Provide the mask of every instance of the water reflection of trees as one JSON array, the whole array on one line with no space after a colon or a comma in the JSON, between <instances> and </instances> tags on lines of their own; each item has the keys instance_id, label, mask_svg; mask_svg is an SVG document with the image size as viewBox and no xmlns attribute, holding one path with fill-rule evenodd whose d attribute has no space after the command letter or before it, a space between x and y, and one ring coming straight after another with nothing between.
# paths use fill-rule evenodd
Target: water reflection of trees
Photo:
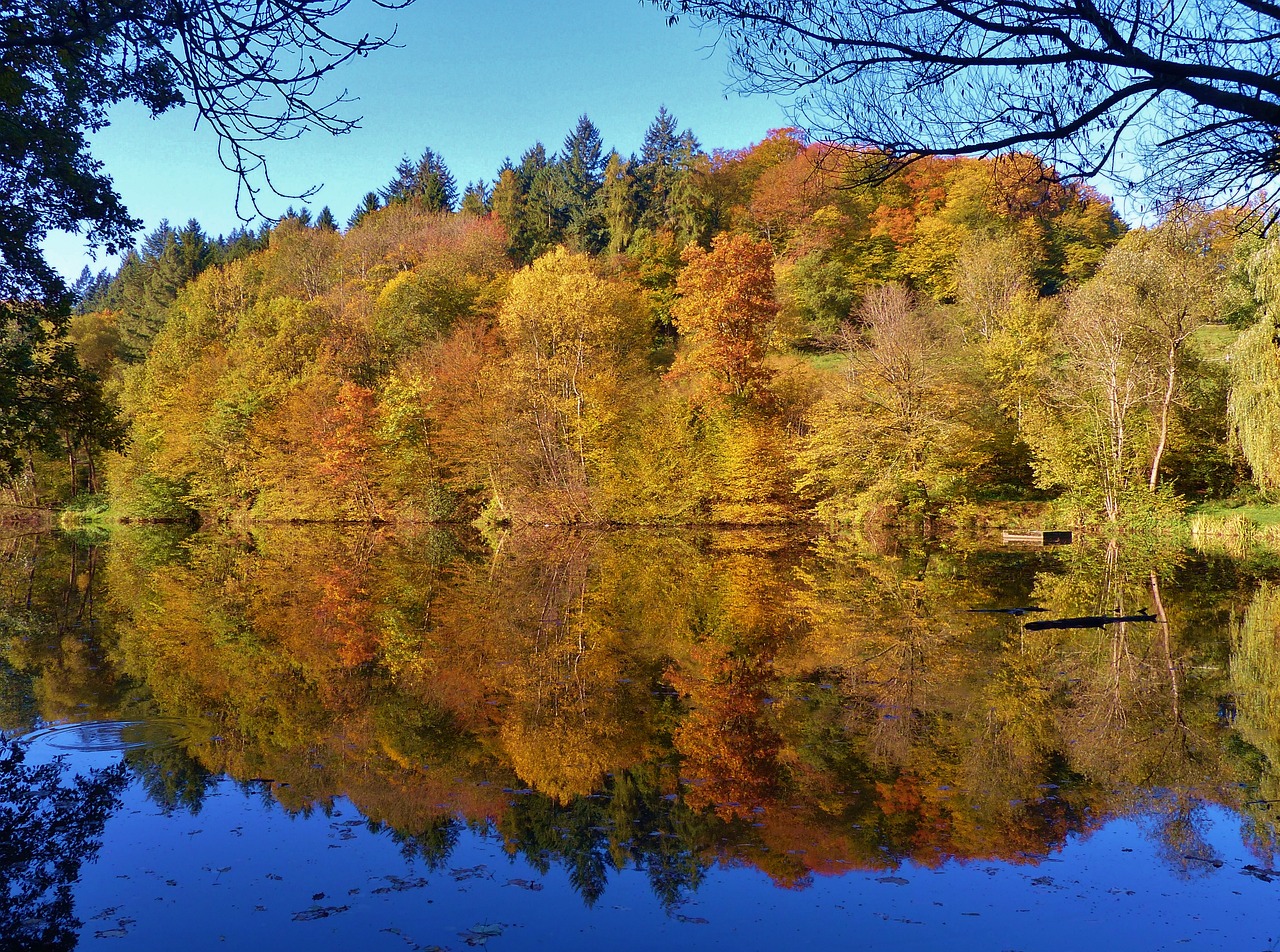
<instances>
[{"instance_id":1,"label":"water reflection of trees","mask_svg":"<svg viewBox=\"0 0 1280 952\"><path fill-rule=\"evenodd\" d=\"M81 921L75 917L73 891L81 866L96 859L105 822L120 803L120 794L128 780L122 766L92 770L86 775L67 776L70 768L62 761L29 765L23 748L0 735L0 935L5 949L17 952L75 949Z\"/></svg>"},{"instance_id":2,"label":"water reflection of trees","mask_svg":"<svg viewBox=\"0 0 1280 952\"><path fill-rule=\"evenodd\" d=\"M1052 555L910 549L873 553L857 546L760 533L531 535L506 540L497 551L470 549L442 532L413 537L294 528L229 539L120 533L106 552L104 619L87 645L98 666L68 667L65 648L42 654L7 627L0 642L7 684L54 710L82 689L92 715L212 716L220 738L187 745L184 764L138 764L166 807L194 808L210 775L225 772L299 811L345 796L425 863L444 863L465 822L490 830L539 869L562 864L587 902L599 897L614 869L646 869L656 892L672 909L713 864L750 864L792 887L851 868L891 868L906 860L934 866L954 857L1032 862L1113 816L1140 816L1171 865L1193 875L1211 858L1200 836L1206 804L1222 803L1252 816L1254 848L1268 852L1275 840L1270 802L1277 802L1276 597L1225 560L1180 564L1187 556L1079 546ZM966 608L1032 603L1064 616L1150 608L1160 621L1027 633L1017 618ZM23 617L16 579L27 563L10 559L4 580L9 619ZM1223 717L1224 697L1234 698L1238 719Z\"/></svg>"}]
</instances>

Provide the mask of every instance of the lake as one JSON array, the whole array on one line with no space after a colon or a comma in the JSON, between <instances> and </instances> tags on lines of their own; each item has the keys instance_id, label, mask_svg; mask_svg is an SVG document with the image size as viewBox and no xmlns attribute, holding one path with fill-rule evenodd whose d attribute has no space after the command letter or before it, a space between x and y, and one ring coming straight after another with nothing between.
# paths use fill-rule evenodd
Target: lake
<instances>
[{"instance_id":1,"label":"lake","mask_svg":"<svg viewBox=\"0 0 1280 952\"><path fill-rule=\"evenodd\" d=\"M0 729L10 741L0 759L0 925L7 949L299 948L371 950L708 947L771 949L801 942L901 949L1280 948L1276 827L1280 795L1280 566L1275 559L1090 542L1049 549L1004 547L985 539L818 538L780 531L521 532L485 542L462 534L312 526L215 533L124 526L101 538L31 535L0 539ZM1091 624L1027 630L1023 624L1083 618Z\"/></svg>"}]
</instances>

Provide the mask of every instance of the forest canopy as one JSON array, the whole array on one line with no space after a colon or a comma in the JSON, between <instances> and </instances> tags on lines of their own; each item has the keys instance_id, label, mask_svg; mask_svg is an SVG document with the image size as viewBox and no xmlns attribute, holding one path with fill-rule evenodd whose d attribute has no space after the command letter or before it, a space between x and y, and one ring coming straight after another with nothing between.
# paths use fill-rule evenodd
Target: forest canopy
<instances>
[{"instance_id":1,"label":"forest canopy","mask_svg":"<svg viewBox=\"0 0 1280 952\"><path fill-rule=\"evenodd\" d=\"M1250 211L1182 205L1157 225L1129 232L1105 197L1025 153L989 159L926 157L887 181L867 182L867 157L784 128L743 149L709 151L664 108L632 156L605 148L602 133L583 115L555 151L539 143L500 165L493 180L457 185L443 155L431 148L401 162L352 212L344 229L330 210L293 209L278 224L212 238L195 222L157 228L114 272L82 276L74 318L49 329L33 360L54 368L38 426L9 431L5 491L10 501L33 506L107 494L117 514L147 518L220 520L473 521L486 530L502 524L773 524L815 519L827 522L962 523L987 502L1055 501L1065 520L1119 523L1175 513L1187 500L1273 490L1267 460L1272 393L1249 382L1274 379L1274 286L1268 248L1241 231Z\"/></svg>"}]
</instances>

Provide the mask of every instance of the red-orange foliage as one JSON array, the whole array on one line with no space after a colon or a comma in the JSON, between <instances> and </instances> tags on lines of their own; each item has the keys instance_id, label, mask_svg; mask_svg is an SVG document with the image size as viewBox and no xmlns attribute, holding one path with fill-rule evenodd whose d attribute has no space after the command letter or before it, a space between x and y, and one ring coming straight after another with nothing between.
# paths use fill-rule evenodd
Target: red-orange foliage
<instances>
[{"instance_id":1,"label":"red-orange foliage","mask_svg":"<svg viewBox=\"0 0 1280 952\"><path fill-rule=\"evenodd\" d=\"M768 685L773 675L769 657L738 657L728 646L713 641L691 648L691 658L699 663L701 673L691 676L674 669L667 672L667 681L687 695L694 709L676 731L673 742L683 757L682 772L696 781L686 793L687 803L696 810L711 806L722 819L751 816L753 809L771 803L778 784L778 756L782 742L767 712Z\"/></svg>"},{"instance_id":2,"label":"red-orange foliage","mask_svg":"<svg viewBox=\"0 0 1280 952\"><path fill-rule=\"evenodd\" d=\"M355 667L374 659L377 650L378 638L373 616L373 606L362 574L340 566L333 566L319 576L320 599L315 609L321 640L336 646L338 662L344 667Z\"/></svg>"},{"instance_id":3,"label":"red-orange foliage","mask_svg":"<svg viewBox=\"0 0 1280 952\"><path fill-rule=\"evenodd\" d=\"M337 394L334 405L324 418L326 428L318 441L323 455L318 474L332 481L333 485L346 492L350 501L363 517L377 515L374 488L377 467L375 457L381 443L377 434L378 410L372 390L351 382L345 382Z\"/></svg>"},{"instance_id":4,"label":"red-orange foliage","mask_svg":"<svg viewBox=\"0 0 1280 952\"><path fill-rule=\"evenodd\" d=\"M773 253L769 244L746 235L720 234L714 239L710 253L692 244L681 255L686 264L677 281L678 299L672 310L676 326L685 339L686 349L669 374L670 378L694 377L699 397L729 397L741 402L761 402L767 395L767 385L771 374L763 364L770 332L779 308L774 297Z\"/></svg>"}]
</instances>

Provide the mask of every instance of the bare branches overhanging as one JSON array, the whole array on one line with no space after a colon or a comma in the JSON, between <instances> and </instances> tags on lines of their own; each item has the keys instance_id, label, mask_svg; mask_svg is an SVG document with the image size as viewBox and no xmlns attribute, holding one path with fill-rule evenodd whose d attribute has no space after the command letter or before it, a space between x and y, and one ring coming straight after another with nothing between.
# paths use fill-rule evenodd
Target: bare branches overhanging
<instances>
[{"instance_id":1,"label":"bare branches overhanging","mask_svg":"<svg viewBox=\"0 0 1280 952\"><path fill-rule=\"evenodd\" d=\"M246 218L258 213L263 189L279 193L268 172L264 143L295 138L311 128L339 134L354 129L359 120L346 112L351 96L328 85L329 74L351 59L368 55L391 42L394 33L349 35L352 0L15 0L0 7L0 292L7 297L49 297L61 286L38 249L48 231L87 229L89 240L112 251L127 243L138 223L129 217L107 175L89 153L87 135L107 125L107 109L116 103L133 99L155 114L189 104L218 137L218 159L238 177L237 207ZM412 0L369 0L376 8L399 9Z\"/></svg>"},{"instance_id":2,"label":"bare branches overhanging","mask_svg":"<svg viewBox=\"0 0 1280 952\"><path fill-rule=\"evenodd\" d=\"M1207 0L1155 5L1131 0L651 0L675 21L682 18L717 29L730 48L741 89L793 96L797 118L817 137L882 150L885 159L871 171L882 175L925 155L988 154L1013 149L1036 151L1068 175L1102 175L1155 199L1188 198L1226 202L1247 201L1280 176L1280 8L1264 0Z\"/></svg>"}]
</instances>

